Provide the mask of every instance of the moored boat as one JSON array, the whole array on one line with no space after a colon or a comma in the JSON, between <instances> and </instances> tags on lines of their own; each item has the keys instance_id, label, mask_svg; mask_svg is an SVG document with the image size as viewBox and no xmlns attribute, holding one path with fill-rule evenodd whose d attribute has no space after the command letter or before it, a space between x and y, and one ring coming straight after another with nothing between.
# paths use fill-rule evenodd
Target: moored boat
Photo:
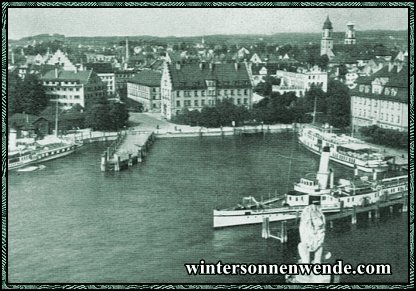
<instances>
[{"instance_id":1,"label":"moored boat","mask_svg":"<svg viewBox=\"0 0 416 291\"><path fill-rule=\"evenodd\" d=\"M332 129L327 126L321 127L313 125L305 125L300 128L299 135L299 143L300 143L313 153L320 154L325 146L330 147L330 159L335 162L367 172L371 172L375 171L380 172L388 171L388 166L386 158L376 149L358 139L344 135L339 135L332 133Z\"/></svg>"},{"instance_id":2,"label":"moored boat","mask_svg":"<svg viewBox=\"0 0 416 291\"><path fill-rule=\"evenodd\" d=\"M213 211L213 227L217 228L240 225L261 223L266 216L270 222L275 221L289 220L296 218L305 206L317 202L320 204L323 213L331 213L338 212L345 208L350 208L356 206L366 206L380 201L397 199L407 195L408 187L408 175L401 175L383 179L377 179L377 172L375 172L371 181L367 176L359 177L355 177L352 179L340 179L338 184L334 186L334 172L329 169L330 149L326 145L321 154L321 158L318 172L313 175L307 175L294 184L294 188L283 196L279 198L278 197L261 202L256 201L253 197L248 197L244 198L242 203L233 208Z\"/></svg>"}]
</instances>

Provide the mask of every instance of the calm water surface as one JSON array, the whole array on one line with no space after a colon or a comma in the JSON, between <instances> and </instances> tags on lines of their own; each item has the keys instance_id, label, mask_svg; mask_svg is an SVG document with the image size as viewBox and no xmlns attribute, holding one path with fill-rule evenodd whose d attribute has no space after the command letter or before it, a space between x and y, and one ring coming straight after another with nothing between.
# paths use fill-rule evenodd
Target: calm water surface
<instances>
[{"instance_id":1,"label":"calm water surface","mask_svg":"<svg viewBox=\"0 0 416 291\"><path fill-rule=\"evenodd\" d=\"M297 261L296 238L283 247L278 241L261 239L261 224L216 230L212 229L212 209L236 205L243 196L253 195L259 199L284 192L304 174L317 171L319 157L298 146L290 133L262 137L190 138L157 140L143 164L118 173L102 173L99 166L100 154L106 148L104 144L88 145L68 157L45 163L46 169L28 173L10 172L8 179L8 272L9 282L23 282L146 283L281 283L285 280L282 276L187 276L184 263L197 263L201 259L214 263L220 260L224 263L292 263ZM355 227L339 223L327 232L326 243L335 258L352 264L365 263L391 263L393 272L392 276L344 276L342 282L406 282L408 269L408 226L407 213L369 223L363 218ZM352 176L352 170L333 164L336 176L347 177Z\"/></svg>"}]
</instances>

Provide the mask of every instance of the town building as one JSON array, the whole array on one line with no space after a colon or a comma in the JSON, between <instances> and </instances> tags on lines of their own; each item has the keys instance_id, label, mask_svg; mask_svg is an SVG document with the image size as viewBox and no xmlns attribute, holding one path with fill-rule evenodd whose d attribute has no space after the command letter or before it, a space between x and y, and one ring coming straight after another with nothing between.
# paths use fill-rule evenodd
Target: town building
<instances>
[{"instance_id":1,"label":"town building","mask_svg":"<svg viewBox=\"0 0 416 291\"><path fill-rule=\"evenodd\" d=\"M63 70L70 71L75 71L77 68L71 61L66 54L59 49L47 60L46 64L51 65L56 65L60 66Z\"/></svg>"},{"instance_id":2,"label":"town building","mask_svg":"<svg viewBox=\"0 0 416 291\"><path fill-rule=\"evenodd\" d=\"M392 63L388 63L390 64L371 76L367 77L359 77L357 80L357 85L355 89L351 90L351 106L352 124L355 129L365 126L376 125L380 127L402 131L408 131L408 105L409 101L408 80L408 71L407 66L400 64L395 65Z\"/></svg>"},{"instance_id":3,"label":"town building","mask_svg":"<svg viewBox=\"0 0 416 291\"><path fill-rule=\"evenodd\" d=\"M107 92L108 96L112 96L115 95L116 91L115 76L114 70L112 67L111 63L106 63L102 62L104 63L87 63L85 66L86 69L92 69L98 76L104 84L106 84L107 88Z\"/></svg>"},{"instance_id":4,"label":"town building","mask_svg":"<svg viewBox=\"0 0 416 291\"><path fill-rule=\"evenodd\" d=\"M135 76L137 72L134 70L116 70L115 72L114 70L115 78L115 82L116 94L119 94L121 98L122 97L126 97L127 95L127 82Z\"/></svg>"},{"instance_id":5,"label":"town building","mask_svg":"<svg viewBox=\"0 0 416 291\"><path fill-rule=\"evenodd\" d=\"M205 63L181 63L171 64L165 63L161 81L161 112L163 116L169 120L185 108L192 110L200 110L205 106L211 106L215 105L217 101L228 98L232 100L234 104L248 107L252 107L252 87L246 63L225 63L221 64Z\"/></svg>"},{"instance_id":6,"label":"town building","mask_svg":"<svg viewBox=\"0 0 416 291\"><path fill-rule=\"evenodd\" d=\"M127 81L127 96L128 98L140 103L143 105L143 110L145 111L160 112L161 105L160 88L162 74L158 72L154 71L146 70L138 73L131 79Z\"/></svg>"},{"instance_id":7,"label":"town building","mask_svg":"<svg viewBox=\"0 0 416 291\"><path fill-rule=\"evenodd\" d=\"M301 97L305 95L306 91L310 90L313 85L320 88L325 92L327 91L328 81L328 73L317 66L315 66L308 70L302 68L298 68L296 72L287 71L283 70L277 70L275 75L277 79L280 79L280 85L272 85L272 92L278 92L282 94L289 92L295 92L297 97Z\"/></svg>"},{"instance_id":8,"label":"town building","mask_svg":"<svg viewBox=\"0 0 416 291\"><path fill-rule=\"evenodd\" d=\"M106 97L106 86L97 75L91 70L77 71L79 70L71 71L64 70L57 67L55 69L49 71L41 77L42 83L45 89L45 93L49 100L53 100L59 102L59 106L63 109L68 109L77 104L85 108L89 101L98 97Z\"/></svg>"}]
</instances>

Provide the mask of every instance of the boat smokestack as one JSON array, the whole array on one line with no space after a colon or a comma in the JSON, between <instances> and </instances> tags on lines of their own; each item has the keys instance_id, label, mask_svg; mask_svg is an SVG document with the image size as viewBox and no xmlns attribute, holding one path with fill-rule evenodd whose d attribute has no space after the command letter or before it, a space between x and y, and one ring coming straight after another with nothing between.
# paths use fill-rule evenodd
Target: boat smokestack
<instances>
[{"instance_id":1,"label":"boat smokestack","mask_svg":"<svg viewBox=\"0 0 416 291\"><path fill-rule=\"evenodd\" d=\"M377 179L377 172L374 168L373 170L373 181L376 181Z\"/></svg>"},{"instance_id":2,"label":"boat smokestack","mask_svg":"<svg viewBox=\"0 0 416 291\"><path fill-rule=\"evenodd\" d=\"M358 176L358 169L355 165L354 170L354 177Z\"/></svg>"},{"instance_id":3,"label":"boat smokestack","mask_svg":"<svg viewBox=\"0 0 416 291\"><path fill-rule=\"evenodd\" d=\"M334 188L334 172L332 168L328 171L330 171L330 189Z\"/></svg>"},{"instance_id":4,"label":"boat smokestack","mask_svg":"<svg viewBox=\"0 0 416 291\"><path fill-rule=\"evenodd\" d=\"M329 166L330 148L327 146L325 146L322 151L319 169L317 175L317 179L320 185L321 189L327 189L328 184L329 170Z\"/></svg>"},{"instance_id":5,"label":"boat smokestack","mask_svg":"<svg viewBox=\"0 0 416 291\"><path fill-rule=\"evenodd\" d=\"M17 131L15 129L11 128L9 132L9 150L12 151L16 150L17 148Z\"/></svg>"}]
</instances>

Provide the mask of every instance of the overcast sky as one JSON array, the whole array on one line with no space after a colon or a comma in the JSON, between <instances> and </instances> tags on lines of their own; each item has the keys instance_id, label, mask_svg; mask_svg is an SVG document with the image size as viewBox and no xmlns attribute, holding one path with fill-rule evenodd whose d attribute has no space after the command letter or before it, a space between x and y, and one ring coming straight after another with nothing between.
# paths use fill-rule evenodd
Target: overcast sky
<instances>
[{"instance_id":1,"label":"overcast sky","mask_svg":"<svg viewBox=\"0 0 416 291\"><path fill-rule=\"evenodd\" d=\"M357 30L389 29L396 30L406 30L408 26L408 10L404 8L17 8L9 7L8 12L8 38L13 39L18 39L22 37L46 33L58 33L67 36L125 36L142 35L165 36L194 36L216 34L272 34L282 32L320 32L327 15L329 15L334 27L334 31L344 31L348 21L354 22Z\"/></svg>"}]
</instances>

